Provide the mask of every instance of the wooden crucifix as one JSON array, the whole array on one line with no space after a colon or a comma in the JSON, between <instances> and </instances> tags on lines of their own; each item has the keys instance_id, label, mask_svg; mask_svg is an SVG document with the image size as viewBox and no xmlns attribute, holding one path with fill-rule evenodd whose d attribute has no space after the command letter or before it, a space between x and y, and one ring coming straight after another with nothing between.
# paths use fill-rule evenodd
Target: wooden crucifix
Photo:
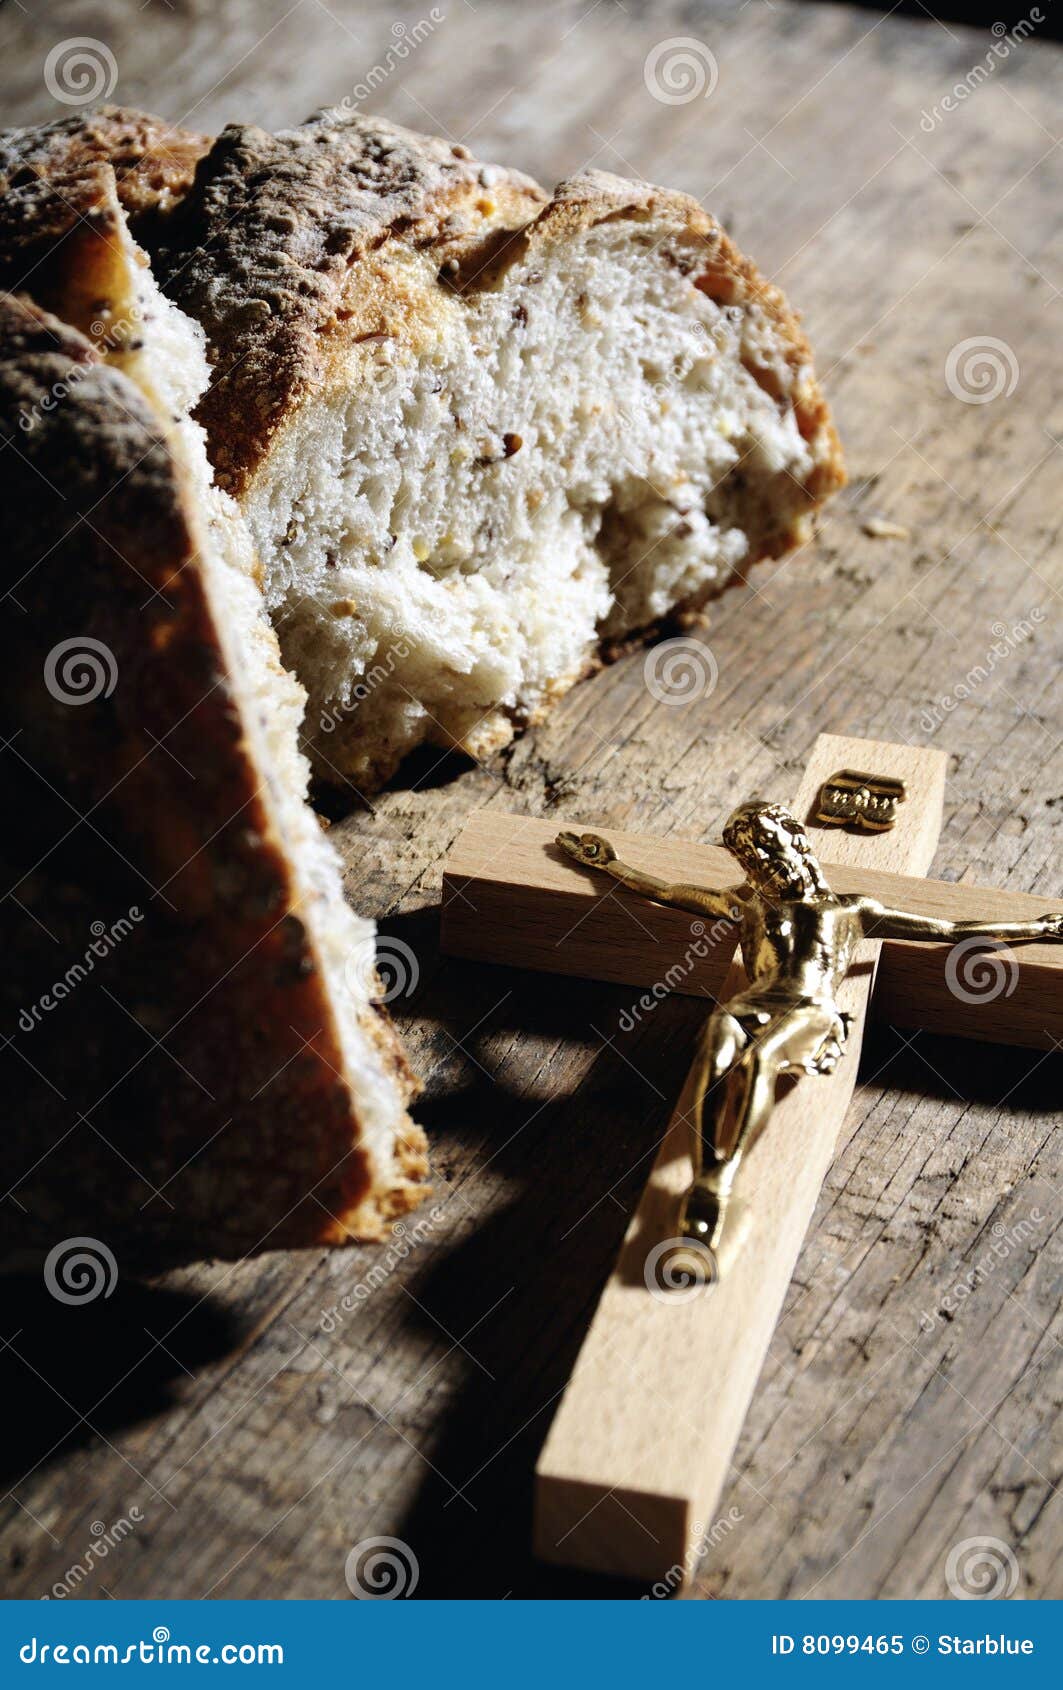
<instances>
[{"instance_id":1,"label":"wooden crucifix","mask_svg":"<svg viewBox=\"0 0 1063 1690\"><path fill-rule=\"evenodd\" d=\"M442 944L450 954L605 979L708 996L716 1005L540 1458L536 1488L536 1550L545 1560L652 1581L674 1567L693 1567L696 1523L711 1520L781 1305L853 1092L862 1028L878 967L877 1008L899 1023L1044 1047L1063 1038L1063 920L1045 913L1045 900L923 880L935 850L943 809L945 756L936 750L820 736L792 811L759 802L739 806L724 837L737 863L715 847L557 829L537 820L480 812L455 844L444 878ZM826 805L819 798L829 777L852 766L874 772L881 789L852 804L852 781L837 781ZM777 1096L776 1079L795 1071L812 1076ZM848 817L865 826L841 835L828 823ZM731 959L739 930L750 972ZM989 939L1021 948L987 951Z\"/></svg>"}]
</instances>

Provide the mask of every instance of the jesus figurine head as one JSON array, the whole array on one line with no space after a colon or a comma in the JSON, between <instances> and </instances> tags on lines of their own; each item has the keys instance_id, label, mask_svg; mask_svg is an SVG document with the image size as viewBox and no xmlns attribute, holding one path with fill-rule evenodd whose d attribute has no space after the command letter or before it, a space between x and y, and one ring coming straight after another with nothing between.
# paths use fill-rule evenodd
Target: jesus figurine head
<instances>
[{"instance_id":1,"label":"jesus figurine head","mask_svg":"<svg viewBox=\"0 0 1063 1690\"><path fill-rule=\"evenodd\" d=\"M750 885L770 899L798 900L826 892L828 886L806 831L800 822L782 805L753 798L732 811L723 831L723 844L742 866Z\"/></svg>"}]
</instances>

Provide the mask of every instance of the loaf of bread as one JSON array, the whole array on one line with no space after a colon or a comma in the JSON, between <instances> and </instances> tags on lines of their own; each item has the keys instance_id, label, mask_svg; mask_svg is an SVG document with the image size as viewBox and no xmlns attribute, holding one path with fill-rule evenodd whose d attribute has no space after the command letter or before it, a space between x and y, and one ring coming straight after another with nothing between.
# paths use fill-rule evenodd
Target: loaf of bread
<instances>
[{"instance_id":1,"label":"loaf of bread","mask_svg":"<svg viewBox=\"0 0 1063 1690\"><path fill-rule=\"evenodd\" d=\"M35 291L0 294L0 498L5 515L2 704L9 809L2 840L6 1123L0 1161L7 1200L6 1254L39 1254L74 1236L102 1242L123 1266L374 1237L425 1194L425 1139L405 1111L416 1086L376 991L372 926L344 902L340 865L305 797L309 769L296 742L306 694L281 664L246 526L232 497L214 485L201 428L188 416L209 381L202 331L159 293L145 256L131 240L113 169L90 156L64 160L61 178L25 166L25 148L6 197L0 279ZM161 214L158 192L130 205L145 216Z\"/></svg>"},{"instance_id":2,"label":"loaf of bread","mask_svg":"<svg viewBox=\"0 0 1063 1690\"><path fill-rule=\"evenodd\" d=\"M262 565L264 593L285 661L309 693L303 737L319 777L367 791L387 780L408 752L423 742L485 756L542 713L609 650L700 607L736 573L805 539L814 510L844 480L840 450L805 338L779 290L765 282L708 214L689 198L594 171L564 181L551 197L527 176L475 161L465 148L340 110L279 133L231 125L214 142L141 114L111 109L9 136L0 154L9 181L30 175L49 181L100 159L116 162L121 196L169 297L204 328L213 377L198 409L220 484L239 501Z\"/></svg>"},{"instance_id":3,"label":"loaf of bread","mask_svg":"<svg viewBox=\"0 0 1063 1690\"><path fill-rule=\"evenodd\" d=\"M382 121L334 111L276 136L252 127L229 127L200 160L193 186L161 240L160 277L169 294L204 327L214 378L200 409L221 483L239 499L263 565L265 593L286 660L309 692L305 735L319 776L368 789L384 780L423 741L484 756L541 713L613 645L700 606L741 567L783 552L808 535L810 514L843 479L839 447L802 332L785 302L692 199L593 171L564 182L551 197L524 175L476 162L463 147L418 136Z\"/></svg>"},{"instance_id":4,"label":"loaf of bread","mask_svg":"<svg viewBox=\"0 0 1063 1690\"><path fill-rule=\"evenodd\" d=\"M6 837L5 999L20 1032L6 1052L17 1102L1 1159L20 1214L14 1233L39 1248L62 1230L105 1236L132 1253L219 1253L374 1236L425 1193L425 1140L405 1111L414 1085L391 1026L374 1000L373 929L344 904L339 865L305 800L308 750L319 779L369 791L423 743L486 756L615 648L699 608L738 570L802 541L817 507L844 479L838 442L795 316L707 214L686 197L591 171L547 194L527 176L476 162L465 148L339 111L278 134L232 126L214 141L139 113L110 109L0 136L0 481L8 521L3 612L9 657L0 686L20 823Z\"/></svg>"}]
</instances>

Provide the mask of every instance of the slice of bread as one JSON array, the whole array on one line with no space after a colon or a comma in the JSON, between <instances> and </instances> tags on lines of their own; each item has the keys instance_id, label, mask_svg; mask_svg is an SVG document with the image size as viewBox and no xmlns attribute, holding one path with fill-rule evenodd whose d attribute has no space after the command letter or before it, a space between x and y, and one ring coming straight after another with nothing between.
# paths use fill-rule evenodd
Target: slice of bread
<instances>
[{"instance_id":1,"label":"slice of bread","mask_svg":"<svg viewBox=\"0 0 1063 1690\"><path fill-rule=\"evenodd\" d=\"M282 664L262 602L253 549L235 501L213 484L201 429L187 416L209 380L201 330L159 294L145 256L131 240L112 168L80 155L51 192L34 170L6 198L0 279L38 294L0 294L0 486L5 514L2 700L6 774L15 799L3 837L7 1124L1 1152L8 1250L44 1252L71 1235L102 1241L123 1264L375 1237L425 1195L425 1138L405 1111L416 1086L385 1012L377 1003L372 926L344 903L340 864L304 797L309 770L296 742L306 696ZM135 207L155 215L159 199Z\"/></svg>"},{"instance_id":2,"label":"slice of bread","mask_svg":"<svg viewBox=\"0 0 1063 1690\"><path fill-rule=\"evenodd\" d=\"M194 185L161 237L160 271L166 291L205 328L215 381L199 406L221 482L239 498L263 564L265 593L286 661L309 691L306 733L318 775L371 789L422 741L484 755L538 716L610 646L700 606L738 570L804 539L812 511L844 480L839 448L805 339L786 303L692 199L593 171L564 183L551 198L526 177L476 162L464 149L351 114L327 113L290 132L229 127L199 163Z\"/></svg>"}]
</instances>

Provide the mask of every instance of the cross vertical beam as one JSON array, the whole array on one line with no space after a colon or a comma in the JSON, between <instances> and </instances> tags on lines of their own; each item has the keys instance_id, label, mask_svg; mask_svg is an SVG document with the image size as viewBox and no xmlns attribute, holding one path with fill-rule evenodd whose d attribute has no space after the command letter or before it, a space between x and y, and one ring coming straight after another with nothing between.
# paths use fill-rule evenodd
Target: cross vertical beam
<instances>
[{"instance_id":1,"label":"cross vertical beam","mask_svg":"<svg viewBox=\"0 0 1063 1690\"><path fill-rule=\"evenodd\" d=\"M843 1059L831 1077L805 1077L779 1100L766 1131L742 1164L741 1187L751 1229L742 1253L717 1284L691 1293L665 1290L658 1278L659 1249L675 1234L678 1203L691 1178L688 1081L584 1343L536 1469L535 1548L542 1559L653 1582L673 1567L693 1570L698 1526L711 1523L763 1360L854 1089L864 1020L879 946L866 942L838 999L856 1019ZM854 836L811 827L814 848L837 861L908 874L925 874L933 857L942 818L946 759L940 751L820 736L797 797L796 813L803 818L823 780L838 767L852 765L903 779L910 793L892 833ZM727 979L724 996L736 989L741 976Z\"/></svg>"}]
</instances>

